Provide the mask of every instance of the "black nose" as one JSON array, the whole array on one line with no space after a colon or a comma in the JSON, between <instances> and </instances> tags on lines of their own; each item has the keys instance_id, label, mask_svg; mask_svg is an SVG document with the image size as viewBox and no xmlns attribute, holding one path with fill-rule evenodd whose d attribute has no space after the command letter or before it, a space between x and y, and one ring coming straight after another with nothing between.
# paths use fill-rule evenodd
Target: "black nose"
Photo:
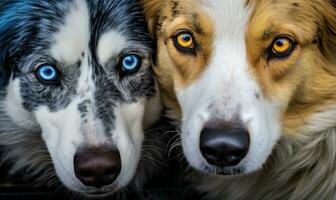
<instances>
[{"instance_id":1,"label":"black nose","mask_svg":"<svg viewBox=\"0 0 336 200\"><path fill-rule=\"evenodd\" d=\"M100 148L91 148L87 149L82 149L77 152L74 159L74 163L75 173L78 179L81 180L84 185L89 186L95 187L99 188L113 183L121 172L121 160L119 151L114 149Z\"/></svg>"},{"instance_id":2,"label":"black nose","mask_svg":"<svg viewBox=\"0 0 336 200\"><path fill-rule=\"evenodd\" d=\"M202 131L201 135L200 144L201 151L204 157L205 157L209 164L215 165L221 167L225 167L234 166L238 165L243 158L247 155L249 149L250 141L249 134L247 130L243 128L239 128L235 127L236 128L229 128L221 130L216 129L206 128Z\"/></svg>"}]
</instances>

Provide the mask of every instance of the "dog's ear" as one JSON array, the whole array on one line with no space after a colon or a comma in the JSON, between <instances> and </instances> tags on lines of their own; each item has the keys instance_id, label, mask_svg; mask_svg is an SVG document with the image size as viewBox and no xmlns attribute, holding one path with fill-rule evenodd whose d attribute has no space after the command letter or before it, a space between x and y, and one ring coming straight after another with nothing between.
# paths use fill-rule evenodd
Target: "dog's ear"
<instances>
[{"instance_id":1,"label":"dog's ear","mask_svg":"<svg viewBox=\"0 0 336 200\"><path fill-rule=\"evenodd\" d=\"M334 63L336 63L336 0L324 0L328 3L323 4L319 4L316 9L322 14L322 21L319 25L319 31L318 35L319 43L319 47L323 55L329 60Z\"/></svg>"},{"instance_id":2,"label":"dog's ear","mask_svg":"<svg viewBox=\"0 0 336 200\"><path fill-rule=\"evenodd\" d=\"M142 4L144 11L145 16L148 24L148 28L151 35L155 36L156 32L157 23L159 18L159 14L161 9L161 5L162 5L164 0L140 0L141 5Z\"/></svg>"}]
</instances>

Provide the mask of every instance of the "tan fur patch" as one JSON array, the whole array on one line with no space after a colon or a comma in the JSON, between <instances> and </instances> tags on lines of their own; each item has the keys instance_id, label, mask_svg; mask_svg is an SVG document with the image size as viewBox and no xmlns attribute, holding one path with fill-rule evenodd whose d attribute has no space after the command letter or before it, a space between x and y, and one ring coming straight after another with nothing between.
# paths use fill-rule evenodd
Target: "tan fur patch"
<instances>
[{"instance_id":1,"label":"tan fur patch","mask_svg":"<svg viewBox=\"0 0 336 200\"><path fill-rule=\"evenodd\" d=\"M318 1L300 0L272 1L264 1L260 0L256 2L255 10L250 22L247 33L247 40L248 55L252 73L254 73L263 89L264 96L281 100L284 104L289 106L284 110L284 132L292 134L299 133L298 129L302 129L305 120L320 109L331 104L331 99L336 99L335 91L336 89L336 68L333 63L334 58L330 58L329 54L333 49L336 43L332 41L336 32L330 31L329 28L333 29L336 24L334 19L330 16L336 16L335 10L328 4ZM298 44L291 56L285 59L279 59L267 60L264 56L266 50L274 38L280 35L285 35L294 38ZM320 26L316 26L316 22L321 22L317 24L324 24L324 31ZM328 40L328 45L324 44L324 40ZM321 33L326 35L321 37Z\"/></svg>"},{"instance_id":2,"label":"tan fur patch","mask_svg":"<svg viewBox=\"0 0 336 200\"><path fill-rule=\"evenodd\" d=\"M199 7L196 1L189 0L183 1L174 1L162 1L154 6L153 1L144 1L147 19L149 16L149 26L151 30L156 30L152 33L157 36L158 46L157 65L154 70L158 77L163 95L163 100L169 108L171 108L175 111L175 115L180 116L179 109L175 95L175 90L185 88L199 78L210 59L213 42L213 35L214 31L209 18ZM186 29L192 31L197 42L197 51L196 55L187 54L177 50L173 43L173 37L181 30L185 30ZM161 11L159 15L156 13L161 7ZM155 21L156 25L152 25Z\"/></svg>"}]
</instances>

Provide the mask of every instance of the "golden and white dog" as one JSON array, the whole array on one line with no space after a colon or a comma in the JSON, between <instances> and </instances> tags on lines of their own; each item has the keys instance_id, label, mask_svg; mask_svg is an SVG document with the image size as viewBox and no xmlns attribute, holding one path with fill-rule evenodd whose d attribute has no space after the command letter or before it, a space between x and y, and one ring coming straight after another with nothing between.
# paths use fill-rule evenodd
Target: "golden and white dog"
<instances>
[{"instance_id":1,"label":"golden and white dog","mask_svg":"<svg viewBox=\"0 0 336 200\"><path fill-rule=\"evenodd\" d=\"M157 38L158 52L155 70L160 82L164 103L170 110L169 115L181 122L181 137L184 154L192 167L206 174L198 184L202 190L208 191L211 198L244 199L336 199L336 6L336 2L331 0L143 0L146 15L152 35Z\"/></svg>"}]
</instances>

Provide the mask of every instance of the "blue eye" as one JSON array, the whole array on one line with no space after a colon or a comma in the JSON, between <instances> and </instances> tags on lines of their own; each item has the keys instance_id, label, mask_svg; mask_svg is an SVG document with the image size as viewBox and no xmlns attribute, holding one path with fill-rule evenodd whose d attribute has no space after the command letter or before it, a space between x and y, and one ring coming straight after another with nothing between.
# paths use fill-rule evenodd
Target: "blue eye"
<instances>
[{"instance_id":1,"label":"blue eye","mask_svg":"<svg viewBox=\"0 0 336 200\"><path fill-rule=\"evenodd\" d=\"M136 55L126 55L125 57L124 55L121 65L122 71L126 73L133 73L137 72L140 68L142 63L141 64L141 60L140 56Z\"/></svg>"},{"instance_id":2,"label":"blue eye","mask_svg":"<svg viewBox=\"0 0 336 200\"><path fill-rule=\"evenodd\" d=\"M39 67L36 72L37 79L41 81L41 82L48 83L54 83L58 81L59 79L59 77L57 69L51 65L45 64Z\"/></svg>"}]
</instances>

